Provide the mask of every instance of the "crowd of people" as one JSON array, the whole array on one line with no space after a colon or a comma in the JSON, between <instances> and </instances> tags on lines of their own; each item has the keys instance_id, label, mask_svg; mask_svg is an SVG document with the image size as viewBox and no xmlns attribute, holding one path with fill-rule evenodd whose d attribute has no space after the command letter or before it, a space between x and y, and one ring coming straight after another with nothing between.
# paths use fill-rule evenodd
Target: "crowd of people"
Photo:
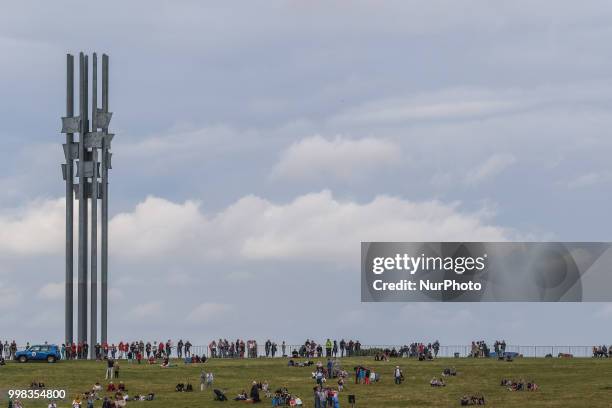
<instances>
[{"instance_id":1,"label":"crowd of people","mask_svg":"<svg viewBox=\"0 0 612 408\"><path fill-rule=\"evenodd\" d=\"M72 401L72 408L93 408L97 400L100 401L101 408L122 408L126 406L129 401L152 401L156 395L152 392L142 394L140 393L129 394L127 387L122 381L116 384L111 380L104 388L98 381L93 385L90 390L77 394ZM49 405L50 408L56 408L56 403L53 400ZM103 395L105 391L109 395Z\"/></svg>"},{"instance_id":2,"label":"crowd of people","mask_svg":"<svg viewBox=\"0 0 612 408\"><path fill-rule=\"evenodd\" d=\"M220 339L218 340L213 340L208 346L210 358L246 358L244 357L255 358L258 356L257 349L258 345L256 340L249 340L245 341L238 338L235 342L230 342L226 339ZM267 358L270 352L269 340L266 342ZM276 344L275 349L274 353L276 353Z\"/></svg>"},{"instance_id":3,"label":"crowd of people","mask_svg":"<svg viewBox=\"0 0 612 408\"><path fill-rule=\"evenodd\" d=\"M490 354L490 350L488 346L485 341L481 340L482 341L473 341L471 345L471 348L470 357L477 358L488 358Z\"/></svg>"},{"instance_id":4,"label":"crowd of people","mask_svg":"<svg viewBox=\"0 0 612 408\"><path fill-rule=\"evenodd\" d=\"M1 340L0 342L0 358L3 358L7 360L13 360L18 349L17 344L14 339L10 344L7 339L3 344Z\"/></svg>"},{"instance_id":5,"label":"crowd of people","mask_svg":"<svg viewBox=\"0 0 612 408\"><path fill-rule=\"evenodd\" d=\"M499 355L503 356L505 354L506 348L506 344L505 340L500 340L502 341L497 340L494 344L494 350L496 354L496 355L501 356Z\"/></svg>"},{"instance_id":6,"label":"crowd of people","mask_svg":"<svg viewBox=\"0 0 612 408\"><path fill-rule=\"evenodd\" d=\"M72 403L73 408L93 408L96 401L101 401L101 408L124 408L128 401L150 401L156 397L153 392L129 394L128 388L121 378L118 359L130 359L129 354L144 352L150 358L160 358L167 363L174 349L187 365L190 357L185 357L189 347L185 348L186 343L180 341L175 350L171 341L161 343L121 342L115 353L109 348L109 355L102 356L105 366L105 386L97 382L88 390L75 396ZM315 363L309 359L303 362L289 358L289 365L296 367L315 367L312 377L314 384L312 397L316 408L340 408L340 395L344 392L349 373L342 368L340 360L334 356L334 342L331 342L331 350L318 351L318 344L308 339L303 345L307 350L303 356L321 357L327 356L326 362L320 361ZM304 406L300 396L290 393L286 387L272 388L268 381L253 380L250 387L237 394L233 400L253 403L259 403L267 399L273 407L292 406ZM359 364L353 368L355 386L376 384L382 380L381 375L366 364ZM211 370L204 369L200 370L200 392L212 391L215 399L223 401L228 399L223 389L215 388L215 376ZM437 341L431 344L414 343L406 347L407 351L401 353L406 357L418 357L437 354L433 351L440 345ZM512 391L535 391L539 389L538 385L532 381L502 379L501 385ZM430 387L445 387L449 384L444 380L457 375L456 369L452 367L443 369L441 377L434 377L429 381ZM464 395L460 401L460 405L484 405L484 397L480 395ZM389 374L395 385L400 386L405 380L404 372L397 364ZM215 343L217 356L222 357L232 350L231 344L223 340ZM176 392L194 392L193 386L188 382L181 382L174 387ZM44 383L38 379L31 382L31 388L44 388ZM274 342L266 341L265 348L270 350L268 356L273 356ZM495 350L503 353L506 345L502 342L495 342ZM487 349L485 342L474 342L479 351ZM234 345L234 354L237 346L240 354L242 341L238 340ZM248 341L244 343L244 351L248 354ZM49 406L55 408L53 400Z\"/></svg>"},{"instance_id":7,"label":"crowd of people","mask_svg":"<svg viewBox=\"0 0 612 408\"><path fill-rule=\"evenodd\" d=\"M594 346L593 349L593 357L598 358L612 358L612 345L608 346L607 348L605 344L600 346Z\"/></svg>"},{"instance_id":8,"label":"crowd of people","mask_svg":"<svg viewBox=\"0 0 612 408\"><path fill-rule=\"evenodd\" d=\"M517 381L505 378L501 380L500 385L506 387L511 391L536 391L540 388L535 382L531 381L525 381L524 379L520 379Z\"/></svg>"},{"instance_id":9,"label":"crowd of people","mask_svg":"<svg viewBox=\"0 0 612 408\"><path fill-rule=\"evenodd\" d=\"M175 345L171 340L157 342L131 341L133 342L121 341L117 344L113 343L96 343L93 347L93 358L100 360L107 358L112 358L113 360L122 359L133 361L153 358L174 357L183 358L192 356L191 350L192 346L191 342L180 339ZM73 342L71 343L63 343L60 348L61 358L65 360L88 359L90 352L90 345L86 342ZM9 344L7 340L4 344L0 341L0 357L4 356L8 360L14 359L18 347L15 341ZM29 348L29 342L25 344L25 349Z\"/></svg>"}]
</instances>

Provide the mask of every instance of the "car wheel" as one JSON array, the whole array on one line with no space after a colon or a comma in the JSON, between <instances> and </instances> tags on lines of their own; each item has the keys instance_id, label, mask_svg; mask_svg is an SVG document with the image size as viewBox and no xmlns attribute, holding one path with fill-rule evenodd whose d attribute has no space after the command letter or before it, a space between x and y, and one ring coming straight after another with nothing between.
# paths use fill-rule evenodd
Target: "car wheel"
<instances>
[{"instance_id":1,"label":"car wheel","mask_svg":"<svg viewBox=\"0 0 612 408\"><path fill-rule=\"evenodd\" d=\"M27 361L27 357L22 355L22 356L19 357L18 361L22 363L28 362Z\"/></svg>"},{"instance_id":2,"label":"car wheel","mask_svg":"<svg viewBox=\"0 0 612 408\"><path fill-rule=\"evenodd\" d=\"M47 362L50 363L55 363L56 361L56 357L54 356L48 356L47 358Z\"/></svg>"}]
</instances>

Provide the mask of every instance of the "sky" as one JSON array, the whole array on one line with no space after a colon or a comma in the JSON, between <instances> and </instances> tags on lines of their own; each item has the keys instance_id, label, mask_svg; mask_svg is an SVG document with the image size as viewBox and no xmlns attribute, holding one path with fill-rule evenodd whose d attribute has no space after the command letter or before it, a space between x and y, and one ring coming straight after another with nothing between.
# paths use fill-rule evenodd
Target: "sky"
<instances>
[{"instance_id":1,"label":"sky","mask_svg":"<svg viewBox=\"0 0 612 408\"><path fill-rule=\"evenodd\" d=\"M366 344L398 344L439 339L442 344L464 344L479 339L525 345L589 345L611 342L612 304L456 303L360 303L360 241L612 241L609 214L612 195L612 50L612 3L605 1L401 1L277 0L238 2L136 0L128 2L26 1L2 1L0 16L0 330L0 339L62 341L64 329L64 186L61 176L62 151L61 116L65 115L65 53L94 52L110 54L110 104L114 154L110 182L110 340L184 338L201 345L219 337L300 342L307 338L355 338Z\"/></svg>"}]
</instances>

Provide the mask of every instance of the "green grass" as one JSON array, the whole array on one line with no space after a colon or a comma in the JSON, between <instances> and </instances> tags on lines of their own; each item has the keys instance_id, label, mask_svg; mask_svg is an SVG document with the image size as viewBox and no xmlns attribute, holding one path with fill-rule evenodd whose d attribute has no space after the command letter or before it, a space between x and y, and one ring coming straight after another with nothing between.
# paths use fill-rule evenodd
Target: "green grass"
<instances>
[{"instance_id":1,"label":"green grass","mask_svg":"<svg viewBox=\"0 0 612 408\"><path fill-rule=\"evenodd\" d=\"M371 358L341 359L341 365L351 373L354 365L365 364L381 374L382 381L373 385L354 385L351 379L347 381L345 393L341 396L341 407L348 407L346 400L349 393L357 396L357 407L455 407L463 393L484 393L489 407L605 407L612 408L612 359L518 359L511 363L481 359L441 359L431 362L421 362L408 359L398 359L387 362L376 362ZM204 365L188 365L178 362L176 368L162 369L157 365L121 363L121 378L126 384L130 394L153 392L157 395L155 401L129 402L128 407L154 408L159 407L234 407L245 406L240 402L213 402L211 391L199 392L199 374L201 369L212 370L215 375L215 387L225 389L230 399L243 389L248 391L252 380L268 381L272 388L283 386L302 397L305 407L313 407L311 395L314 381L310 378L311 368L288 367L285 359L229 360L211 360ZM92 361L40 363L22 364L11 362L0 368L0 389L4 395L2 405L6 407L7 389L25 389L35 378L43 381L49 388L66 390L71 401L75 394L89 390L97 380L104 385L105 363ZM542 388L536 392L510 392L498 384L502 377L534 379ZM455 366L459 376L447 378L447 387L434 389L428 385L432 376L440 376L443 368ZM393 385L392 373L395 363L402 366L406 380L401 386ZM175 383L190 381L196 390L192 393L175 393ZM46 407L47 400L23 400L24 407ZM264 400L260 406L271 406L270 400ZM69 406L68 398L58 406Z\"/></svg>"}]
</instances>

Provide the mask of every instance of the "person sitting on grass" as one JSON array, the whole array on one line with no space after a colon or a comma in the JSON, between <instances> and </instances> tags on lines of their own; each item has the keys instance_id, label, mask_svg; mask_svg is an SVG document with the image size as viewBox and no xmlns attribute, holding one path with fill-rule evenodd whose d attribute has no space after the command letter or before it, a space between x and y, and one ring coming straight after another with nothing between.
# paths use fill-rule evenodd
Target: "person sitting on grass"
<instances>
[{"instance_id":1,"label":"person sitting on grass","mask_svg":"<svg viewBox=\"0 0 612 408\"><path fill-rule=\"evenodd\" d=\"M271 392L269 388L269 385L266 379L262 384L261 388L267 398L271 398Z\"/></svg>"},{"instance_id":2,"label":"person sitting on grass","mask_svg":"<svg viewBox=\"0 0 612 408\"><path fill-rule=\"evenodd\" d=\"M213 391L215 395L215 401L226 401L228 400L223 391L218 389L214 389Z\"/></svg>"},{"instance_id":3,"label":"person sitting on grass","mask_svg":"<svg viewBox=\"0 0 612 408\"><path fill-rule=\"evenodd\" d=\"M484 396L480 395L475 395L469 396L465 395L461 398L460 403L460 405L464 406L475 405L485 405L485 400Z\"/></svg>"},{"instance_id":4,"label":"person sitting on grass","mask_svg":"<svg viewBox=\"0 0 612 408\"><path fill-rule=\"evenodd\" d=\"M117 389L116 385L111 381L107 386L106 391L109 392L115 392Z\"/></svg>"},{"instance_id":5,"label":"person sitting on grass","mask_svg":"<svg viewBox=\"0 0 612 408\"><path fill-rule=\"evenodd\" d=\"M112 405L110 400L109 398L105 396L102 403L102 408L111 408Z\"/></svg>"},{"instance_id":6,"label":"person sitting on grass","mask_svg":"<svg viewBox=\"0 0 612 408\"><path fill-rule=\"evenodd\" d=\"M434 377L430 382L430 385L433 387L443 387L446 385L442 379L440 377L439 379Z\"/></svg>"},{"instance_id":7,"label":"person sitting on grass","mask_svg":"<svg viewBox=\"0 0 612 408\"><path fill-rule=\"evenodd\" d=\"M530 391L536 391L540 388L539 387L535 382L531 381L527 383L527 390Z\"/></svg>"},{"instance_id":8,"label":"person sitting on grass","mask_svg":"<svg viewBox=\"0 0 612 408\"><path fill-rule=\"evenodd\" d=\"M124 407L126 406L126 402L124 398L122 393L118 392L115 395L114 403L115 407L120 408Z\"/></svg>"},{"instance_id":9,"label":"person sitting on grass","mask_svg":"<svg viewBox=\"0 0 612 408\"><path fill-rule=\"evenodd\" d=\"M457 374L456 370L453 366L452 368L445 368L442 375L446 377L447 376L456 376Z\"/></svg>"},{"instance_id":10,"label":"person sitting on grass","mask_svg":"<svg viewBox=\"0 0 612 408\"><path fill-rule=\"evenodd\" d=\"M120 381L117 388L119 390L117 391L126 392L127 390L125 384L121 381Z\"/></svg>"},{"instance_id":11,"label":"person sitting on grass","mask_svg":"<svg viewBox=\"0 0 612 408\"><path fill-rule=\"evenodd\" d=\"M245 390L243 390L233 399L236 401L244 401L248 400L248 396Z\"/></svg>"},{"instance_id":12,"label":"person sitting on grass","mask_svg":"<svg viewBox=\"0 0 612 408\"><path fill-rule=\"evenodd\" d=\"M97 382L93 385L92 390L92 391L95 395L96 394L102 391L102 387L100 383L98 382Z\"/></svg>"},{"instance_id":13,"label":"person sitting on grass","mask_svg":"<svg viewBox=\"0 0 612 408\"><path fill-rule=\"evenodd\" d=\"M344 391L344 379L343 377L339 377L337 382L338 386L338 391L340 392Z\"/></svg>"}]
</instances>

